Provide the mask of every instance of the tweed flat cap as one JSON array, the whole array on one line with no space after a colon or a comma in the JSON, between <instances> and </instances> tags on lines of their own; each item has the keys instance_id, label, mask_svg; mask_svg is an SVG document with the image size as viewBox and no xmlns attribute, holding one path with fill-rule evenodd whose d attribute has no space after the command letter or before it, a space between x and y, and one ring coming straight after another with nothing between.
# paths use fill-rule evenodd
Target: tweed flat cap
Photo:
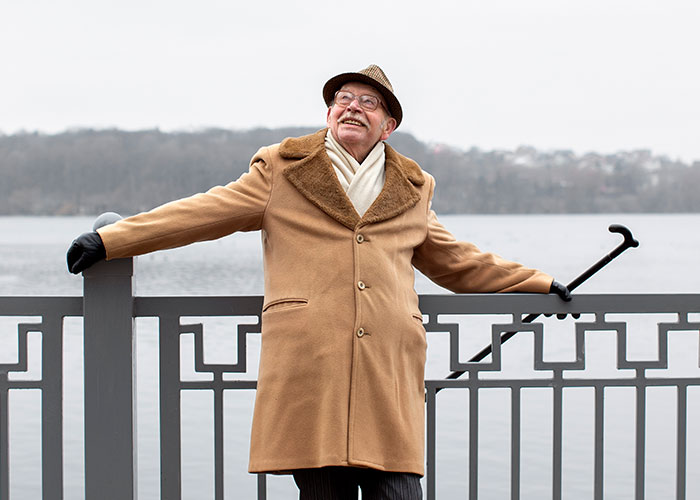
<instances>
[{"instance_id":1,"label":"tweed flat cap","mask_svg":"<svg viewBox=\"0 0 700 500\"><path fill-rule=\"evenodd\" d=\"M358 71L339 74L333 77L327 81L323 88L323 97L327 106L331 106L333 102L336 91L342 87L342 85L348 82L358 82L370 85L380 92L386 101L389 113L397 122L397 128L402 120L402 109L400 104L394 93L393 87L385 74L381 68L375 64L371 64L366 68Z\"/></svg>"}]
</instances>

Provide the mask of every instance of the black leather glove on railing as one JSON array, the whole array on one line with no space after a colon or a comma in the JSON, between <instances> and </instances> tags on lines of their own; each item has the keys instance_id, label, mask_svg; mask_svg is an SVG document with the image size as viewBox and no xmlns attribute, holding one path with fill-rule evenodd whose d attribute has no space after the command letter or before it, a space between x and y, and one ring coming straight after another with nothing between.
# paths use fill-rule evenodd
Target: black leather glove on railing
<instances>
[{"instance_id":1,"label":"black leather glove on railing","mask_svg":"<svg viewBox=\"0 0 700 500\"><path fill-rule=\"evenodd\" d=\"M97 232L92 232L84 233L74 240L67 253L67 260L68 270L75 275L81 272L106 257L106 251L101 238Z\"/></svg>"},{"instance_id":2,"label":"black leather glove on railing","mask_svg":"<svg viewBox=\"0 0 700 500\"><path fill-rule=\"evenodd\" d=\"M553 293L558 295L561 299L567 302L572 300L571 294L566 286L556 281L553 281L550 287L549 293Z\"/></svg>"},{"instance_id":3,"label":"black leather glove on railing","mask_svg":"<svg viewBox=\"0 0 700 500\"><path fill-rule=\"evenodd\" d=\"M562 300L568 302L572 300L570 292L566 286L556 281L553 281L550 287L549 293L553 293L558 295ZM557 319L562 319L566 318L567 314L565 313L561 313L557 314ZM578 313L572 313L571 315L574 319L578 319L581 315ZM544 314L548 317L552 315L549 314Z\"/></svg>"}]
</instances>

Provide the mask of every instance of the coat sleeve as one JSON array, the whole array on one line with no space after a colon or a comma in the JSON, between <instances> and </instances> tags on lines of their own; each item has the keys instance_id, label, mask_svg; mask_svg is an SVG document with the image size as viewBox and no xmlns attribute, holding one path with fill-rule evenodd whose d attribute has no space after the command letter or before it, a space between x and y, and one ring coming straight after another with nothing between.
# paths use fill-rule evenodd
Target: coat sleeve
<instances>
[{"instance_id":1,"label":"coat sleeve","mask_svg":"<svg viewBox=\"0 0 700 500\"><path fill-rule=\"evenodd\" d=\"M265 212L272 190L272 178L271 165L264 159L269 157L263 147L253 158L248 172L243 174L239 179L224 186L214 187L206 192L165 204L154 209L119 221L98 230L106 249L107 259L122 258L185 245L195 242L216 239L237 231L253 231L261 228Z\"/></svg>"},{"instance_id":2,"label":"coat sleeve","mask_svg":"<svg viewBox=\"0 0 700 500\"><path fill-rule=\"evenodd\" d=\"M548 293L552 282L552 277L538 270L527 268L520 264L506 260L495 254L483 252L472 243L458 241L439 221L434 211L430 208L435 183L431 176L426 176L429 182L430 201L428 205L427 222L427 232L424 242L414 250L413 265L430 279L441 286L457 293L522 292Z\"/></svg>"}]
</instances>

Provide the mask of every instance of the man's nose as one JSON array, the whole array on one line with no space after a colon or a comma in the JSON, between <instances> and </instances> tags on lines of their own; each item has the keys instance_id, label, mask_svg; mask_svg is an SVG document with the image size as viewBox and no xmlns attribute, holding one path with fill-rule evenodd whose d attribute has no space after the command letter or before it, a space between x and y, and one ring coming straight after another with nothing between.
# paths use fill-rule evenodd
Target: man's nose
<instances>
[{"instance_id":1,"label":"man's nose","mask_svg":"<svg viewBox=\"0 0 700 500\"><path fill-rule=\"evenodd\" d=\"M356 111L362 110L362 108L360 105L359 101L359 97L355 96L353 99L347 107L349 109Z\"/></svg>"}]
</instances>

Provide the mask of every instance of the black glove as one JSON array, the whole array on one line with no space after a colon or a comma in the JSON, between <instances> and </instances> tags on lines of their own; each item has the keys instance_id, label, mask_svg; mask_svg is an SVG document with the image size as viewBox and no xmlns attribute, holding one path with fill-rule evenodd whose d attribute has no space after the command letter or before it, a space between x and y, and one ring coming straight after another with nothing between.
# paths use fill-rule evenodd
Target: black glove
<instances>
[{"instance_id":1,"label":"black glove","mask_svg":"<svg viewBox=\"0 0 700 500\"><path fill-rule=\"evenodd\" d=\"M564 285L556 281L553 281L550 287L549 293L553 293L558 295L562 300L568 302L572 300L572 297L567 287ZM563 313L556 314L558 319L562 319L566 318L567 314ZM571 314L574 319L578 319L581 315L578 313L573 313ZM545 316L551 316L551 314L545 314Z\"/></svg>"},{"instance_id":2,"label":"black glove","mask_svg":"<svg viewBox=\"0 0 700 500\"><path fill-rule=\"evenodd\" d=\"M106 251L101 238L98 233L93 231L93 232L84 233L74 240L67 253L67 260L68 270L76 275L106 257Z\"/></svg>"},{"instance_id":3,"label":"black glove","mask_svg":"<svg viewBox=\"0 0 700 500\"><path fill-rule=\"evenodd\" d=\"M561 299L567 302L572 300L571 294L566 286L556 281L553 281L550 287L549 293L554 293L558 295Z\"/></svg>"}]
</instances>

